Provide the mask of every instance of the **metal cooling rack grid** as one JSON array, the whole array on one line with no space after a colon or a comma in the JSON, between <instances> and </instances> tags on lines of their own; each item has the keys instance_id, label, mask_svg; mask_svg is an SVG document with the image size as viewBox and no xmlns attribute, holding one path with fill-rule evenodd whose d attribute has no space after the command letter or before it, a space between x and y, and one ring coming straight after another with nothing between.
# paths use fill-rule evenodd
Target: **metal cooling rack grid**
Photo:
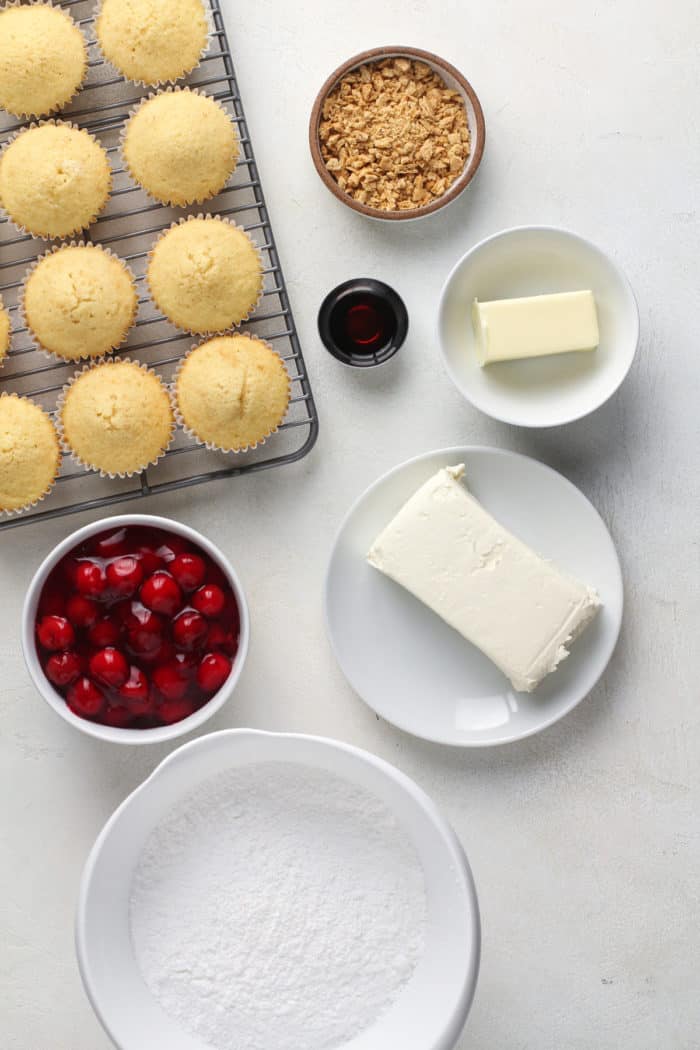
<instances>
[{"instance_id":1,"label":"metal cooling rack grid","mask_svg":"<svg viewBox=\"0 0 700 1050\"><path fill-rule=\"evenodd\" d=\"M158 234L183 215L203 212L230 216L248 231L261 249L265 266L263 297L254 317L242 327L270 341L283 358L292 378L292 399L289 412L279 431L254 452L233 455L213 454L178 430L173 445L160 462L135 478L111 481L85 471L66 456L53 492L33 510L0 520L0 530L83 510L100 509L116 503L296 461L309 452L318 434L318 419L240 99L219 1L209 0L213 28L208 52L186 84L204 90L224 106L238 126L241 148L238 166L225 190L213 200L188 209L172 209L152 202L125 174L119 156L119 133L129 112L147 92L127 82L104 63L95 46L93 0L62 0L87 36L90 55L88 80L72 104L58 116L91 131L107 150L113 172L113 192L106 210L82 237L110 248L132 267L139 290L139 310L135 327L118 355L130 355L155 369L167 381L195 339L178 331L155 310L146 293L144 274L148 252ZM34 348L16 310L25 270L51 245L18 232L4 217L0 217L0 292L13 320L12 349L0 373L0 389L28 395L52 413L59 391L76 367L55 362ZM23 124L0 119L0 144Z\"/></svg>"}]
</instances>

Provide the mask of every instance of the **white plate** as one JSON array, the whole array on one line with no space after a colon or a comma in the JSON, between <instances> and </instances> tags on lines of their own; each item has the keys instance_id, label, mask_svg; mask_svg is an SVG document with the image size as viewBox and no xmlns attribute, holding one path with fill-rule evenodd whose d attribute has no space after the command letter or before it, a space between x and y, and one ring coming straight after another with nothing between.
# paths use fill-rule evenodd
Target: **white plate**
<instances>
[{"instance_id":1,"label":"white plate","mask_svg":"<svg viewBox=\"0 0 700 1050\"><path fill-rule=\"evenodd\" d=\"M639 317L635 298L627 278L603 251L584 238L567 231L549 227L520 227L502 231L475 245L455 266L443 286L439 305L438 336L447 370L457 388L467 400L491 417L511 424L532 427L561 425L582 417L602 405L618 388L631 368L639 338ZM483 368L478 365L470 309L475 298L485 301L591 288L596 298L601 343L594 352L582 351L519 361L495 363Z\"/></svg>"},{"instance_id":2,"label":"white plate","mask_svg":"<svg viewBox=\"0 0 700 1050\"><path fill-rule=\"evenodd\" d=\"M84 869L76 920L76 943L79 967L89 999L106 1031L119 1050L142 1050L155 1047L171 1050L208 1050L204 1043L184 1032L177 1022L165 1014L145 984L135 960L130 936L129 897L134 869L149 833L181 797L218 773L263 762L290 762L328 771L372 792L389 807L414 843L424 869L427 901L426 947L412 977L388 1012L371 1028L346 1044L346 1050L384 1050L395 1046L407 1050L452 1050L466 1019L476 986L480 951L480 925L476 894L469 866L458 839L427 795L411 780L389 763L352 746L318 737L247 730L229 730L206 735L179 747L120 805L100 833Z\"/></svg>"},{"instance_id":3,"label":"white plate","mask_svg":"<svg viewBox=\"0 0 700 1050\"><path fill-rule=\"evenodd\" d=\"M436 742L466 746L498 745L532 735L557 721L589 693L606 667L617 641L623 608L623 587L617 554L605 524L586 497L564 477L538 461L507 451L492 448L460 447L431 452L402 464L381 478L362 495L341 526L331 557L326 580L326 616L330 640L339 664L353 688L378 714L407 732ZM573 646L570 657L531 694L516 692L492 662L404 589L367 564L364 557L374 539L413 492L439 468L464 462L468 487L494 517L536 551L598 590L604 605L599 614Z\"/></svg>"}]
</instances>

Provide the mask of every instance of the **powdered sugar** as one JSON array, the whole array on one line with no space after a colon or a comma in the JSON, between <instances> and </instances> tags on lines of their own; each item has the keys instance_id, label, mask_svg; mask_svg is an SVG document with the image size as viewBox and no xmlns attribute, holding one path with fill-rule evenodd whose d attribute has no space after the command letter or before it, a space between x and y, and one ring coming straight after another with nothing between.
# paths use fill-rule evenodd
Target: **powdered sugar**
<instances>
[{"instance_id":1,"label":"powdered sugar","mask_svg":"<svg viewBox=\"0 0 700 1050\"><path fill-rule=\"evenodd\" d=\"M384 803L366 791L334 775L293 764L265 763L229 771L207 781L175 807L148 838L135 873L131 896L131 930L136 957L147 985L167 1013L214 1050L335 1050L375 1022L390 1007L411 976L424 948L426 903L423 873L414 847Z\"/></svg>"}]
</instances>

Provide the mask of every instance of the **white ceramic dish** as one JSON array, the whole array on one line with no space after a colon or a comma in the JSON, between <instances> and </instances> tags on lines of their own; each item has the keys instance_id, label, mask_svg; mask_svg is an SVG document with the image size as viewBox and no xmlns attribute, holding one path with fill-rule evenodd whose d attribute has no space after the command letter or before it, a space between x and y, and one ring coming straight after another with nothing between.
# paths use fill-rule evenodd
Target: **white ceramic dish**
<instances>
[{"instance_id":1,"label":"white ceramic dish","mask_svg":"<svg viewBox=\"0 0 700 1050\"><path fill-rule=\"evenodd\" d=\"M549 227L532 226L508 229L479 242L462 257L450 273L441 292L438 319L438 338L448 373L463 397L489 416L508 423L528 427L544 427L562 425L582 417L600 407L618 389L630 369L639 341L639 317L635 297L629 282L609 256L585 238L565 230ZM591 288L596 298L601 343L594 352L575 352L520 361L496 363L483 368L477 362L471 319L471 306L475 297L483 301Z\"/></svg>"},{"instance_id":2,"label":"white ceramic dish","mask_svg":"<svg viewBox=\"0 0 700 1050\"><path fill-rule=\"evenodd\" d=\"M493 448L459 447L431 452L401 464L370 487L350 510L335 541L326 579L326 617L330 642L343 672L354 689L378 714L409 733L438 742L464 746L483 746L511 742L536 733L560 719L590 692L606 667L617 641L623 608L623 590L619 564L613 542L600 516L583 494L564 477L542 463L518 454ZM598 589L604 608L573 646L569 658L531 694L515 692L503 674L488 659L414 597L367 564L364 557L374 539L412 493L440 467L464 462L468 487L496 519L545 557Z\"/></svg>"},{"instance_id":3,"label":"white ceramic dish","mask_svg":"<svg viewBox=\"0 0 700 1050\"><path fill-rule=\"evenodd\" d=\"M250 631L250 619L244 592L234 568L219 548L195 529L170 519L150 515L126 514L100 519L87 525L70 534L47 555L33 576L26 595L22 615L22 645L25 662L35 687L43 698L64 720L77 729L91 736L114 743L129 744L159 743L179 737L199 727L223 706L234 690L242 672L248 650ZM115 529L129 525L137 525L163 529L184 537L200 547L217 563L226 576L234 594L239 609L240 623L239 647L229 676L219 691L206 703L191 715L177 723L148 729L117 728L99 724L79 717L70 710L62 697L53 687L46 677L38 659L35 640L35 624L38 601L47 576L64 555L83 540L106 529Z\"/></svg>"},{"instance_id":4,"label":"white ceramic dish","mask_svg":"<svg viewBox=\"0 0 700 1050\"><path fill-rule=\"evenodd\" d=\"M345 1045L342 1050L380 1050L400 1046L404 1050L452 1050L466 1019L476 986L480 949L480 930L477 900L470 869L456 836L426 794L401 772L380 759L351 746L323 738L245 730L229 730L204 736L183 746L166 758L149 778L121 804L102 830L89 856L82 879L76 919L76 945L80 971L91 1002L103 1026L119 1050L141 1050L145 1047L166 1047L170 1050L207 1050L203 1043L182 1031L152 997L139 972L131 948L128 909L132 875L147 836L178 798L218 772L261 762L291 762L331 772L372 791L389 806L414 842L424 867L428 902L427 948L411 980L392 1008L374 1027Z\"/></svg>"}]
</instances>

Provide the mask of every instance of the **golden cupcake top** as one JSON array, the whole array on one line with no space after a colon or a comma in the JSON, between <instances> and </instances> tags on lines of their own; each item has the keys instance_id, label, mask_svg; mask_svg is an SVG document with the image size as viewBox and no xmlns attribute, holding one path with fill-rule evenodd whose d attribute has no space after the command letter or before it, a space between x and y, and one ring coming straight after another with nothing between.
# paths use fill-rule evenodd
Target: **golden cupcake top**
<instances>
[{"instance_id":1,"label":"golden cupcake top","mask_svg":"<svg viewBox=\"0 0 700 1050\"><path fill-rule=\"evenodd\" d=\"M202 0L103 0L96 24L97 39L104 55L111 64L128 79L149 85L176 80L190 72L198 65L207 43L208 27Z\"/></svg>"},{"instance_id":2,"label":"golden cupcake top","mask_svg":"<svg viewBox=\"0 0 700 1050\"><path fill-rule=\"evenodd\" d=\"M147 278L153 300L165 316L180 328L197 333L217 332L238 324L249 315L257 303L262 290L262 267L259 254L249 235L232 223L209 216L190 219L167 230L156 242L148 263Z\"/></svg>"},{"instance_id":3,"label":"golden cupcake top","mask_svg":"<svg viewBox=\"0 0 700 1050\"><path fill-rule=\"evenodd\" d=\"M59 405L59 420L65 445L83 465L109 475L125 475L137 472L160 458L170 443L174 422L167 389L157 375L135 362L123 360L99 364L78 374L66 389Z\"/></svg>"},{"instance_id":4,"label":"golden cupcake top","mask_svg":"<svg viewBox=\"0 0 700 1050\"><path fill-rule=\"evenodd\" d=\"M26 322L40 347L67 360L101 356L122 343L135 318L138 302L134 280L130 272L120 260L98 245L84 244L65 246L41 258L26 279L23 296L23 308Z\"/></svg>"},{"instance_id":5,"label":"golden cupcake top","mask_svg":"<svg viewBox=\"0 0 700 1050\"><path fill-rule=\"evenodd\" d=\"M130 118L126 126L123 143L123 152L125 163L133 177L152 197L163 203L182 206L205 200L217 194L223 188L237 163L239 148L237 133L232 119L219 104L210 98L188 89L164 91L144 101Z\"/></svg>"},{"instance_id":6,"label":"golden cupcake top","mask_svg":"<svg viewBox=\"0 0 700 1050\"><path fill-rule=\"evenodd\" d=\"M55 238L68 236L89 226L107 203L111 186L111 172L106 152L88 132L66 123L50 121L23 129L6 147L0 155L0 202L16 225L34 235L46 238Z\"/></svg>"},{"instance_id":7,"label":"golden cupcake top","mask_svg":"<svg viewBox=\"0 0 700 1050\"><path fill-rule=\"evenodd\" d=\"M11 340L11 322L9 313L5 308L0 297L0 363L5 357L9 351Z\"/></svg>"},{"instance_id":8,"label":"golden cupcake top","mask_svg":"<svg viewBox=\"0 0 700 1050\"><path fill-rule=\"evenodd\" d=\"M15 116L41 116L49 114L67 104L79 89L87 70L87 49L82 33L68 13L48 3L6 7L0 11L0 106Z\"/></svg>"},{"instance_id":9,"label":"golden cupcake top","mask_svg":"<svg viewBox=\"0 0 700 1050\"><path fill-rule=\"evenodd\" d=\"M223 451L239 451L256 445L276 430L284 419L290 399L290 380L283 362L267 343L253 336L235 334L216 337L205 342L191 351L184 360L177 376L174 393L176 408L185 426L198 440Z\"/></svg>"},{"instance_id":10,"label":"golden cupcake top","mask_svg":"<svg viewBox=\"0 0 700 1050\"><path fill-rule=\"evenodd\" d=\"M3 394L0 398L0 511L17 511L29 506L43 497L52 486L60 468L60 448L55 428L48 414L30 399L13 394Z\"/></svg>"}]
</instances>

